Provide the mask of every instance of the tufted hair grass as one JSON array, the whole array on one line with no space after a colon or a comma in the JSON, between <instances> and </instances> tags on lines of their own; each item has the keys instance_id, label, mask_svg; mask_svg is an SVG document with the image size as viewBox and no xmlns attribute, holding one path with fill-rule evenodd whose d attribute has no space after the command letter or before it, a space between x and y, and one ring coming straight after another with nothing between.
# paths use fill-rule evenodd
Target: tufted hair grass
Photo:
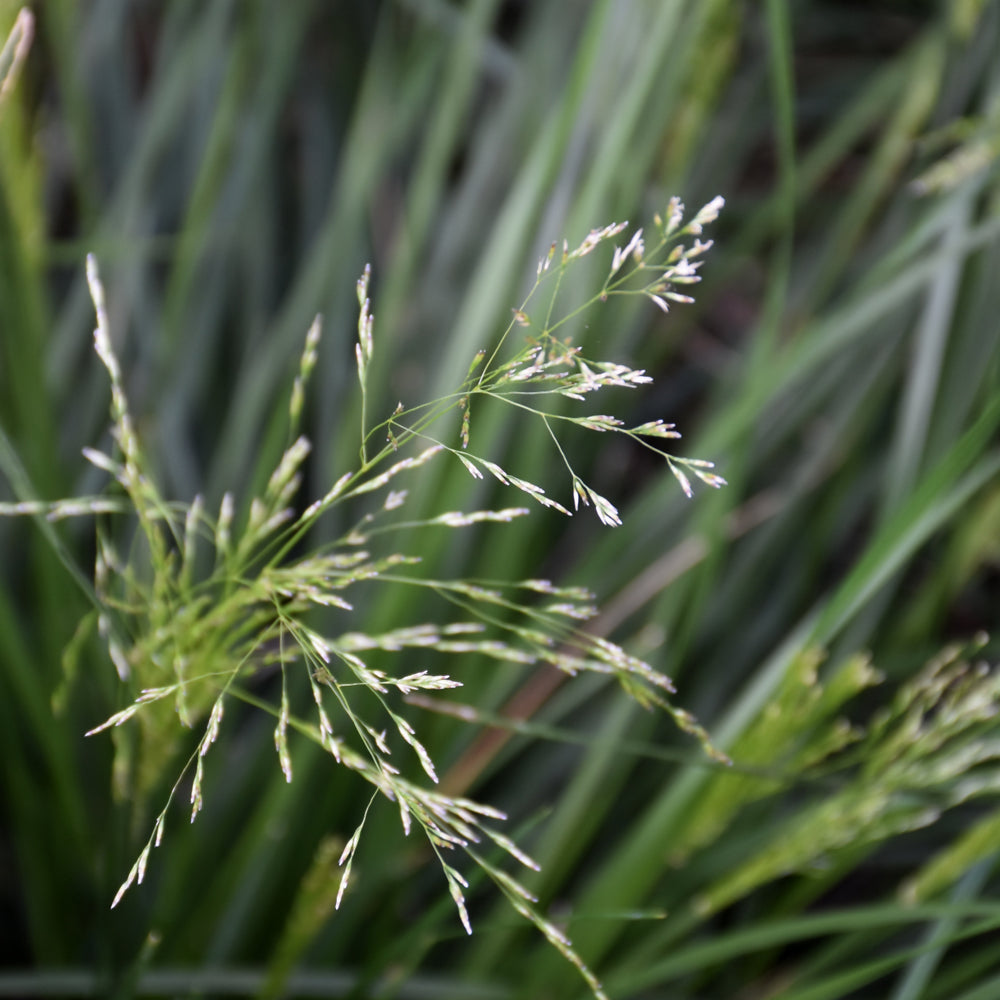
<instances>
[{"instance_id":1,"label":"tufted hair grass","mask_svg":"<svg viewBox=\"0 0 1000 1000\"><path fill-rule=\"evenodd\" d=\"M154 793L180 742L179 727L201 732L153 822L151 833L110 904L114 909L133 885L143 883L152 852L164 839L170 807L184 794L192 823L205 806L209 753L224 732L226 705L240 699L273 715L277 763L287 783L294 779L290 733L309 740L374 791L337 860L342 870L333 909L340 909L371 805L379 796L397 806L404 835L419 827L440 865L464 930L473 933L464 892L470 884L449 853L462 852L578 971L597 998L606 994L563 930L537 910L532 892L482 852L489 844L532 871L540 866L494 826L507 817L495 807L436 790L438 770L407 713L407 696L462 687L442 666L478 658L510 664L553 667L571 678L589 674L614 678L640 705L662 708L716 760L729 763L689 713L673 705L671 680L612 641L588 633L584 623L596 614L589 591L537 579L509 581L427 578L416 569L420 559L381 543L386 536L492 524L494 531L530 513L526 507L445 512L406 520L407 483L441 455L458 461L474 479L493 478L543 507L571 517L568 506L473 449L474 411L488 400L531 415L565 466L575 508L592 506L602 525L621 526L618 509L575 472L555 430L558 426L623 435L661 457L689 498L693 477L717 489L725 484L710 462L675 456L660 443L681 435L661 418L633 426L610 414L576 416L548 403L563 398L579 404L612 387L634 389L652 381L642 370L585 356L561 331L577 314L614 296L640 295L668 312L669 302L692 303L694 298L675 289L696 284L703 256L712 244L699 238L724 204L717 197L686 222L677 198L654 220L656 239L647 250L642 229L615 250L603 283L588 301L567 312L560 308L559 291L568 269L624 232L625 223L592 230L576 248L553 244L536 269L536 280L497 343L473 356L465 379L455 392L423 404L403 406L369 427L367 401L369 371L376 349L369 266L357 283L358 318L355 357L361 395L359 460L313 502L298 499L311 442L298 432L322 333L318 316L307 333L288 407L288 445L242 524L234 521L235 497L225 492L218 514L209 513L200 494L186 504L162 496L129 409L96 257L87 258L87 278L97 320L93 343L110 381L113 449L84 448L84 458L111 478L110 495L0 505L0 514L34 514L52 520L88 515L99 518L94 603L77 632L96 631L132 700L86 735L136 725L140 740L118 743L114 767L122 795L145 803ZM354 593L372 586L423 589L441 597L447 619L399 623L379 634L356 630ZM366 661L370 651L418 651L429 667L407 674L376 668ZM352 509L353 526L333 541L310 546L318 522L341 505ZM462 412L458 439L450 445L437 428L453 410ZM262 677L280 676L280 698L269 704L257 694ZM431 787L404 775L412 769L398 751L409 749ZM104 523L110 514L122 516L129 528ZM305 700L312 701L313 718L301 713Z\"/></svg>"},{"instance_id":2,"label":"tufted hair grass","mask_svg":"<svg viewBox=\"0 0 1000 1000\"><path fill-rule=\"evenodd\" d=\"M981 998L997 994L996 637L998 346L997 4L763 4L533 0L150 4L103 4L0 6L0 136L0 480L0 603L0 856L4 861L1 991L11 995L354 995L499 1000L580 997L585 967L610 997ZM654 252L676 211L671 191L713 212L727 198L704 269L694 232ZM105 287L103 365L88 349L97 288ZM639 232L592 224L639 215L653 220ZM108 908L139 856L145 879ZM703 721L727 767L703 751L694 717Z\"/></svg>"}]
</instances>

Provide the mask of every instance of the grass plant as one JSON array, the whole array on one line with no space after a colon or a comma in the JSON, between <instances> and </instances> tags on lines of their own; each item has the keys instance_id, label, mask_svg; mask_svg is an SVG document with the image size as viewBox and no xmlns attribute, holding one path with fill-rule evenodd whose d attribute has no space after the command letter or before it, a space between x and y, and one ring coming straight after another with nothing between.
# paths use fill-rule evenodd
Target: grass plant
<instances>
[{"instance_id":1,"label":"grass plant","mask_svg":"<svg viewBox=\"0 0 1000 1000\"><path fill-rule=\"evenodd\" d=\"M118 739L113 767L119 797L146 812L166 764L177 755L185 728L203 730L153 822L152 831L110 905L114 910L132 884L142 884L153 848L161 845L173 799L188 796L192 823L204 806L205 757L219 736L227 704L235 698L265 709L276 718L273 740L284 780L294 778L288 729L302 733L374 790L339 858L341 873L334 908L339 910L370 808L379 796L397 805L404 834L419 826L439 862L465 931L473 933L464 894L470 883L444 852L464 852L579 971L597 998L605 994L564 933L534 908L535 896L480 852L489 843L533 871L539 865L490 824L507 819L494 807L426 789L390 761L393 742L408 744L430 782L439 783L434 762L394 696L462 687L460 680L424 669L404 675L368 666L364 654L418 650L432 662L476 657L523 665L547 664L570 676L589 673L614 677L640 705L661 707L715 759L727 762L692 716L667 700L674 690L669 678L615 644L571 625L596 615L589 591L536 578L508 582L432 579L412 572L419 559L397 551L373 552L381 537L510 521L530 513L525 507L445 512L417 521L401 519L408 490L387 489L380 510L361 513L348 533L315 549L307 543L318 521L333 509L385 488L449 451L476 480L485 474L568 517L571 512L542 489L469 450L473 409L492 399L538 418L568 470L574 506L592 507L603 525L621 526L616 507L575 474L552 426L564 422L589 430L622 434L661 456L689 498L693 476L716 488L726 484L708 461L673 456L656 442L681 436L660 418L631 428L609 414L573 416L540 408L550 396L581 402L608 387L632 388L652 381L642 370L586 358L558 333L577 313L616 295L644 294L666 313L670 303L695 301L675 288L693 284L711 242L699 239L723 205L718 197L684 223L683 206L676 197L655 221L659 237L647 254L641 229L614 252L605 282L591 300L564 316L557 306L562 281L572 265L624 231L624 223L593 230L576 249L553 245L537 267L536 282L492 351L478 351L458 392L422 405L403 407L371 428L367 416L368 373L376 350L368 266L356 285L359 313L356 351L361 413L358 464L300 512L294 506L311 442L298 432L321 337L319 316L308 331L288 406L288 446L242 524L234 525L235 498L226 492L216 518L207 514L200 494L190 504L169 503L158 490L129 409L95 257L87 257L87 278L96 314L95 347L111 385L112 453L85 447L84 457L112 477L118 494L47 502L27 500L0 506L0 514L62 518L124 514L133 522L125 532L104 526L98 531L94 587L83 588L95 605L77 628L78 637L93 631L106 640L109 659L135 700L86 733L90 736L137 720L139 737ZM458 620L406 623L379 635L352 630L332 636L317 629L351 621L353 593L373 584L433 591L462 616ZM536 330L509 360L503 360L509 334L534 326L527 311L548 283L552 287ZM455 408L463 412L457 448L433 436L435 425ZM271 707L258 694L261 674L280 672L280 701ZM308 688L317 716L312 724L290 707L303 702L299 688ZM210 545L209 571L199 574L199 545ZM399 457L415 441L424 450ZM364 710L370 701L380 710L376 718ZM540 606L525 601L533 595L545 595Z\"/></svg>"},{"instance_id":2,"label":"grass plant","mask_svg":"<svg viewBox=\"0 0 1000 1000\"><path fill-rule=\"evenodd\" d=\"M3 585L0 589L0 855L6 875L0 995L580 997L600 986L611 998L982 998L997 991L996 614L1000 393L997 3L653 2L506 0L141 5L36 4L34 21L1 3L0 114L0 486ZM697 233L670 232L673 192L694 206L725 195L708 266L693 275ZM715 469L678 458L671 426L684 430L684 453L711 457L729 485L716 491ZM703 752L686 711L700 720L730 767ZM661 215L641 233L593 225ZM101 363L89 351L96 299ZM440 847L459 839L476 859Z\"/></svg>"}]
</instances>

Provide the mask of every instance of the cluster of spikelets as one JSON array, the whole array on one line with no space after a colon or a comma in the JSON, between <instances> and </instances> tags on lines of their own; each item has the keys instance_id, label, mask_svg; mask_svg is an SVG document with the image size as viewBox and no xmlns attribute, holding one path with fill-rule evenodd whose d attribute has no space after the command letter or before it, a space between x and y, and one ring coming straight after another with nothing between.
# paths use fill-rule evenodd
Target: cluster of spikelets
<instances>
[{"instance_id":1,"label":"cluster of spikelets","mask_svg":"<svg viewBox=\"0 0 1000 1000\"><path fill-rule=\"evenodd\" d=\"M976 656L989 638L981 633L968 643L947 646L899 689L862 729L843 720L849 703L882 679L866 655L855 654L821 675L824 653L808 647L795 658L762 712L729 748L740 767L712 777L693 806L683 834L671 843L672 862L680 866L701 847L714 842L751 803L769 801L799 784L795 805L782 798L784 815L780 836L769 838L760 849L705 888L691 904L702 917L716 913L764 885L794 873L813 874L835 868L839 857L936 824L950 811L976 804L967 814L979 816L899 886L899 898L909 905L932 898L994 852L1000 821L995 799L1000 783L1000 742L996 734L1000 674Z\"/></svg>"},{"instance_id":2,"label":"cluster of spikelets","mask_svg":"<svg viewBox=\"0 0 1000 1000\"><path fill-rule=\"evenodd\" d=\"M372 428L367 423L367 383L374 347L368 268L358 283L359 320L356 353L362 404L360 463L299 512L295 505L310 442L298 433L305 395L321 338L318 318L308 332L289 406L289 445L263 491L241 519L229 493L214 516L199 497L187 505L165 501L153 483L128 406L96 262L88 257L87 275L96 313L95 347L110 377L113 455L87 448L85 455L121 487L116 494L43 504L10 505L19 513L43 513L51 519L81 514L126 514L132 521L126 535L98 530L94 613L88 619L100 631L121 680L140 692L129 705L92 730L94 734L134 720L141 734L139 764L123 753L116 774L124 792L140 799L152 790L177 735L177 723L205 728L153 825L151 834L113 903L144 876L152 848L161 844L170 803L187 793L193 820L202 807L206 756L222 730L227 701L234 697L274 713L277 760L288 782L293 776L289 730L313 741L398 807L404 832L419 825L438 857L464 927L472 933L463 890L468 884L444 852L461 849L580 971L596 996L602 991L564 934L536 910L531 896L517 880L482 857L475 845L488 841L531 869L536 864L493 826L505 816L489 806L439 793L405 776L393 761L391 743L406 745L431 783L437 783L435 764L399 705L408 694L460 687L450 675L423 670L400 677L368 666L364 655L371 650L421 649L438 664L450 656L480 656L521 664L549 664L569 675L596 671L616 679L644 705L662 707L711 754L721 758L693 717L671 704L672 683L653 667L581 626L594 612L589 592L533 579L502 586L466 580L433 580L410 572L414 559L402 552L375 553L372 544L407 500L397 484L439 455L453 454L475 478L488 474L539 503L568 515L570 511L540 488L468 449L475 401L493 399L539 419L568 469L574 508L591 505L605 525L621 524L617 508L573 471L554 431L559 425L623 434L660 454L689 496L692 475L714 488L724 484L709 463L670 455L657 443L679 438L674 426L658 420L630 428L613 415L573 415L541 408L547 397L580 402L607 386L633 388L651 381L643 371L589 358L557 334L570 316L556 317L554 307L565 268L624 231L624 223L591 232L575 250L552 248L538 266L535 284L492 351L477 354L460 389L446 398L396 412ZM641 229L613 253L611 269L591 304L621 294L644 295L665 311L669 303L692 301L674 287L693 284L709 242L699 240L704 225L716 219L722 200L717 198L682 226L683 206L675 199L656 224L657 244L647 253ZM454 605L461 617L445 624L409 624L379 636L335 629L352 611L351 587L374 577L384 584L427 588ZM303 539L327 510L378 490L385 498L341 538L300 557ZM497 510L449 511L407 525L422 530L511 521L529 513L523 506ZM264 672L281 674L280 704L268 705L246 683ZM462 413L460 440L450 445L430 433L444 415L457 409ZM364 824L364 816L341 854L340 905ZM541 325L530 318L536 293L549 282L552 293ZM374 721L360 709L360 693L376 699L381 715ZM312 722L292 710L300 693L313 703ZM511 331L525 332L524 347L508 347ZM412 442L422 449L400 458L400 450Z\"/></svg>"}]
</instances>

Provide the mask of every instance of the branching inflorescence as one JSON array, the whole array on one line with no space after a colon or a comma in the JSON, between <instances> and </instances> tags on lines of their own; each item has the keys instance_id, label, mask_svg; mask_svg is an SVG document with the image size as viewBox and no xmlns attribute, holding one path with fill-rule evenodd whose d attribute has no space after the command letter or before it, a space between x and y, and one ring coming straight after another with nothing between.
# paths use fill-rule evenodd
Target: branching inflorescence
<instances>
[{"instance_id":1,"label":"branching inflorescence","mask_svg":"<svg viewBox=\"0 0 1000 1000\"><path fill-rule=\"evenodd\" d=\"M555 430L566 425L625 435L661 455L689 497L692 476L713 487L724 485L709 462L670 455L662 445L681 436L660 419L632 427L607 414L567 415L564 403L544 409L547 398L583 402L605 387L633 388L652 381L642 370L588 358L561 335L563 327L589 305L619 295L644 295L661 309L693 300L676 289L693 284L709 242L701 242L702 228L716 218L723 201L717 197L683 225L683 205L675 198L655 222L656 244L647 252L642 229L616 249L604 284L588 303L557 318L554 309L566 268L625 231L625 223L592 231L575 250L553 246L538 266L535 284L492 351L479 351L458 391L426 405L398 410L375 427L367 427L368 375L375 348L367 267L356 288L360 308L356 352L362 402L362 437L358 464L298 515L293 505L310 444L299 432L306 389L321 341L319 319L311 326L291 392L289 444L261 496L253 498L243 525L236 524L234 498L228 493L213 516L199 497L189 504L168 503L158 494L142 452L112 345L97 262L89 256L87 274L97 316L95 348L111 379L114 455L87 448L86 458L111 475L125 495L12 506L5 513L43 513L52 519L82 514L131 514L136 525L126 559L108 532L98 530L95 622L121 679L139 692L130 704L90 731L94 734L135 720L150 758L128 777L131 794L149 793L158 775L155 749L176 733L176 724L205 727L113 904L143 876L153 847L160 845L169 806L188 786L192 821L202 808L205 758L223 730L225 706L234 697L273 712L278 763L287 781L294 776L289 730L313 741L398 808L405 833L419 825L438 857L464 927L472 933L463 891L468 885L446 852L462 850L580 971L597 997L602 989L563 933L536 909L531 895L518 881L482 856L476 845L489 842L531 869L536 864L493 826L505 817L492 807L440 793L400 773L390 744L405 744L432 785L438 781L434 763L404 712L401 695L460 687L449 673L421 670L401 676L368 665L369 651L422 650L435 665L450 657L482 656L519 664L548 664L570 675L593 671L615 678L644 705L662 707L714 757L723 759L691 716L671 703L672 683L652 666L581 626L594 613L589 592L539 579L512 583L428 579L411 572L415 559L403 552L377 553L372 543L407 500L397 482L442 454L452 454L477 479L485 474L568 516L568 507L470 448L472 413L478 401L490 399L540 421L568 471L574 508L591 505L604 525L620 525L619 510L573 470ZM352 588L376 578L383 584L429 589L458 609L455 621L404 625L379 635L338 628L352 609ZM329 510L379 489L385 501L340 538L299 556L301 541ZM422 530L511 521L529 513L523 506L496 510L448 511L406 525ZM260 699L246 682L266 669L281 674L281 699L274 706ZM461 411L460 439L450 444L431 433L443 416ZM343 850L339 906L368 811ZM552 289L542 322L531 318L538 292ZM312 703L312 719L291 709L302 694ZM525 344L507 357L513 332L525 332ZM420 449L399 457L409 443Z\"/></svg>"}]
</instances>

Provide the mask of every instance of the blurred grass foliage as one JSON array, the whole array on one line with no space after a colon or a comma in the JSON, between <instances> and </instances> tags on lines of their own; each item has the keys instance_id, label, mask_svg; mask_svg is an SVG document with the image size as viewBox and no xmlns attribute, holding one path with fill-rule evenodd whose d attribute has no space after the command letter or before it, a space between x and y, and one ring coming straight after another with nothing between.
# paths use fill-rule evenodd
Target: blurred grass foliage
<instances>
[{"instance_id":1,"label":"blurred grass foliage","mask_svg":"<svg viewBox=\"0 0 1000 1000\"><path fill-rule=\"evenodd\" d=\"M356 277L370 260L379 339L365 403L371 420L452 390L510 320L550 243L625 217L641 225L678 193L693 207L723 193L728 202L695 304L662 314L640 299L614 298L566 327L585 352L647 369L657 380L613 412L678 423L686 453L713 458L731 485L686 500L665 470L628 442L582 434L564 444L572 465L622 512L621 528L540 509L518 523L420 539L428 574L496 580L545 577L598 588L602 613L587 626L662 669L736 765L723 770L604 681L475 660L462 667L460 696L413 698L445 791L496 803L512 817L505 829L542 864L528 884L554 924L564 927L612 997L988 998L1000 991L996 688L997 643L979 634L995 623L1000 571L1000 160L1000 2L678 0L358 0L354 2L45 0L24 62L5 48L0 70L19 69L0 97L0 459L6 502L95 494L104 481L79 452L107 439L107 377L92 353L84 254L101 260L112 332L137 426L163 495L218 510L224 493L260 495L287 444L287 400L307 327L319 312L325 329L303 425L313 444L303 495L319 497L356 461L361 412L354 361ZM96 634L75 631L92 595L93 523L1 520L0 684L2 935L0 995L579 997L577 973L469 871L470 940L424 844L401 836L396 810L373 807L353 861L352 885L335 917L339 857L369 798L311 746L293 746L295 781L288 785L275 759L271 719L248 712L206 760L204 812L192 828L174 819L141 887L107 909L198 734L177 729L162 748L161 784L141 803L112 796L110 739L81 735L130 702ZM484 406L476 432L479 451L567 504L569 495L546 438ZM419 516L512 502L453 463L424 468L409 501ZM408 591L388 589L357 609L359 630L381 632L434 614ZM609 266L595 254L565 283L568 302L585 302ZM399 654L401 674L435 666L417 649ZM0 37L6 38L20 5L1 0ZM331 516L326 540L350 527Z\"/></svg>"}]
</instances>

